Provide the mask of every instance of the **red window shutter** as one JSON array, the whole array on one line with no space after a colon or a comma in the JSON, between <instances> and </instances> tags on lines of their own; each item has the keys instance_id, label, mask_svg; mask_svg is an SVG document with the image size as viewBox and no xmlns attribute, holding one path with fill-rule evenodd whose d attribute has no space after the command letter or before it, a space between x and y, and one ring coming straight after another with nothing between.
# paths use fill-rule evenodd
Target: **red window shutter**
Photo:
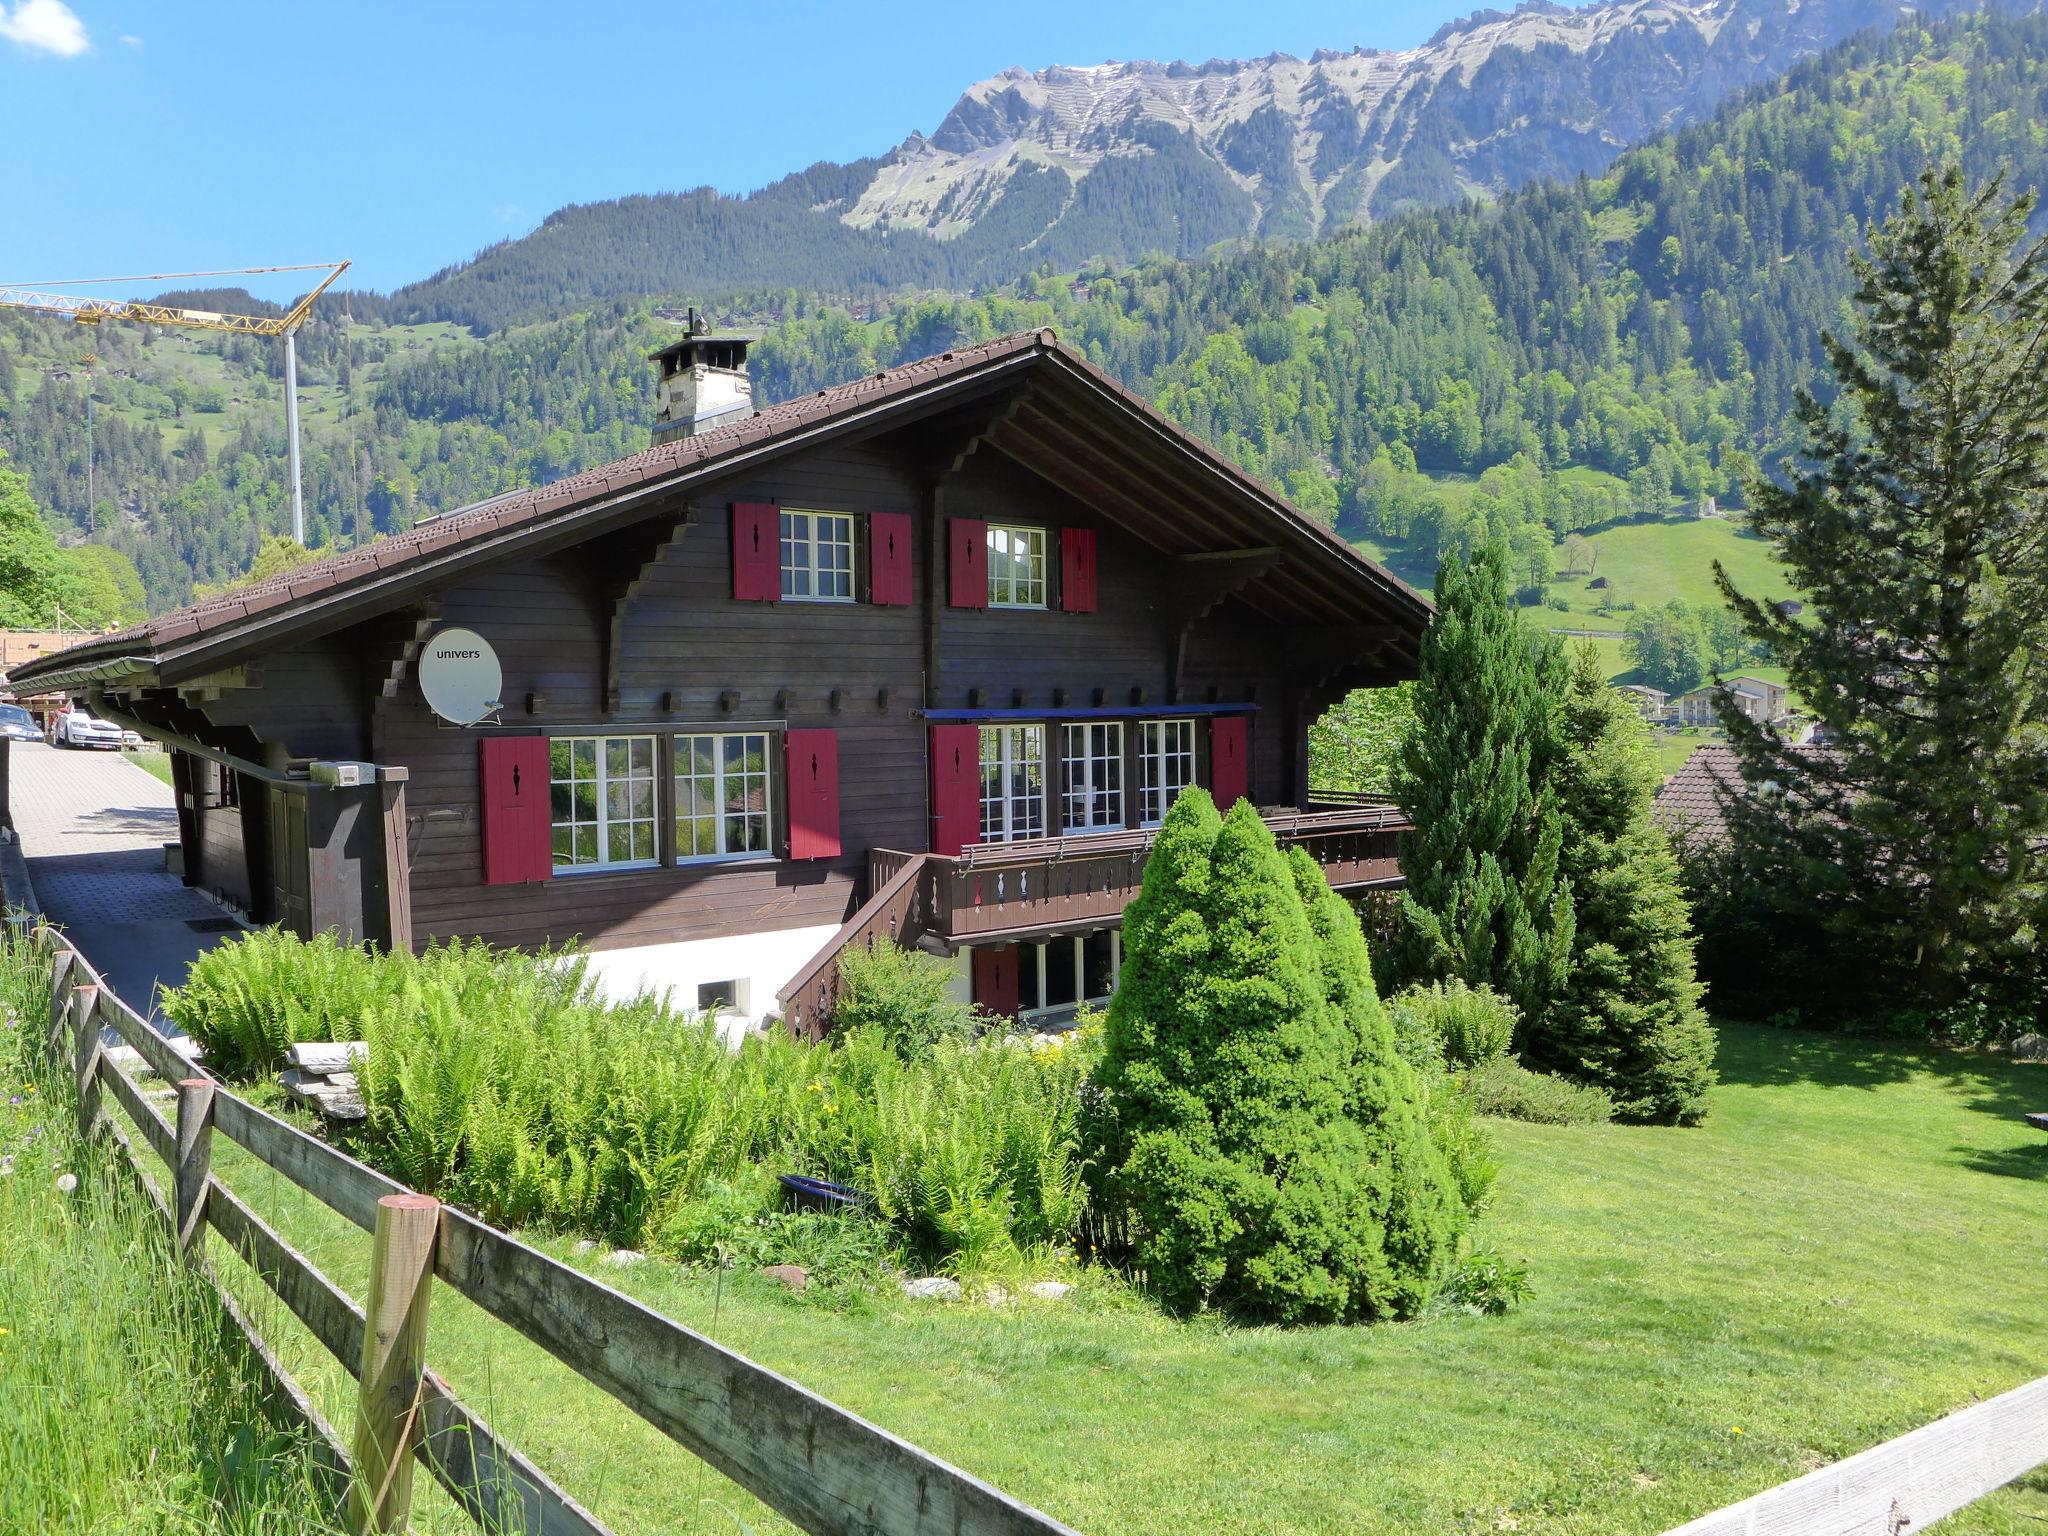
<instances>
[{"instance_id":1,"label":"red window shutter","mask_svg":"<svg viewBox=\"0 0 2048 1536\"><path fill-rule=\"evenodd\" d=\"M932 836L932 852L952 856L980 838L980 731L973 724L943 724L930 729Z\"/></svg>"},{"instance_id":2,"label":"red window shutter","mask_svg":"<svg viewBox=\"0 0 2048 1536\"><path fill-rule=\"evenodd\" d=\"M549 745L545 736L486 737L480 740L480 789L483 877L486 885L550 880L552 872Z\"/></svg>"},{"instance_id":3,"label":"red window shutter","mask_svg":"<svg viewBox=\"0 0 2048 1536\"><path fill-rule=\"evenodd\" d=\"M972 949L972 989L974 1002L988 1012L1013 1019L1018 1016L1020 995L1018 968L1021 960L1020 945L1009 945Z\"/></svg>"},{"instance_id":4,"label":"red window shutter","mask_svg":"<svg viewBox=\"0 0 2048 1536\"><path fill-rule=\"evenodd\" d=\"M955 518L948 521L949 567L949 604L956 608L985 609L988 605L987 549L987 523L980 520Z\"/></svg>"},{"instance_id":5,"label":"red window shutter","mask_svg":"<svg viewBox=\"0 0 2048 1536\"><path fill-rule=\"evenodd\" d=\"M1227 811L1236 801L1249 796L1249 775L1247 757L1247 719L1242 716L1218 716L1210 721L1210 788L1218 809Z\"/></svg>"},{"instance_id":6,"label":"red window shutter","mask_svg":"<svg viewBox=\"0 0 2048 1536\"><path fill-rule=\"evenodd\" d=\"M1089 528L1065 528L1060 533L1061 565L1061 608L1071 613L1094 613L1097 608L1097 531Z\"/></svg>"},{"instance_id":7,"label":"red window shutter","mask_svg":"<svg viewBox=\"0 0 2048 1536\"><path fill-rule=\"evenodd\" d=\"M732 596L739 601L776 602L780 597L780 537L779 508L773 503L735 503L731 507Z\"/></svg>"},{"instance_id":8,"label":"red window shutter","mask_svg":"<svg viewBox=\"0 0 2048 1536\"><path fill-rule=\"evenodd\" d=\"M869 592L871 602L878 605L907 606L913 602L911 516L901 513L874 513L868 519L870 567Z\"/></svg>"},{"instance_id":9,"label":"red window shutter","mask_svg":"<svg viewBox=\"0 0 2048 1536\"><path fill-rule=\"evenodd\" d=\"M839 857L841 850L836 730L829 729L792 729L785 734L785 754L789 824L789 858L799 860Z\"/></svg>"}]
</instances>

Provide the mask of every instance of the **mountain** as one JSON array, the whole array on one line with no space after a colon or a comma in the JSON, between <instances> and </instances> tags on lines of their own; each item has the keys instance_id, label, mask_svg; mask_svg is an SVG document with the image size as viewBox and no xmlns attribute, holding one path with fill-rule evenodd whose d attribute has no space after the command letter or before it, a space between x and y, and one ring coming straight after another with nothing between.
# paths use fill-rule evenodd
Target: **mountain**
<instances>
[{"instance_id":1,"label":"mountain","mask_svg":"<svg viewBox=\"0 0 2048 1536\"><path fill-rule=\"evenodd\" d=\"M1752 465L1780 453L1793 392L1815 381L1821 329L1839 325L1855 281L1847 260L1858 234L1929 161L1956 157L1974 178L2006 170L2015 189L2048 184L2048 17L1990 13L1860 35L1725 104L1712 119L1628 149L1600 177L1537 182L1489 202L1412 210L1313 241L1251 244L1214 257L1039 272L974 296L922 293L849 308L794 291L728 302L712 318L761 333L751 359L759 399L775 401L1004 331L1049 324L1116 377L1304 508L1415 572L1485 536L1509 541L1536 589L1564 534L1625 517L1658 515L1710 495L1735 503ZM450 322L404 323L358 296L355 312L324 303L300 338L309 524L315 542L347 542L409 526L425 514L577 471L647 444L653 390L646 353L672 335L682 297L610 299L481 338ZM256 339L105 326L91 339L54 320L0 317L0 439L65 540L91 539L132 556L157 607L238 573L286 518L277 347ZM83 345L101 354L93 382L97 505L87 509Z\"/></svg>"},{"instance_id":2,"label":"mountain","mask_svg":"<svg viewBox=\"0 0 2048 1536\"><path fill-rule=\"evenodd\" d=\"M1061 270L1100 260L1122 265L1150 252L1192 257L1225 240L1310 237L1408 208L1496 197L1539 178L1599 174L1627 144L1706 117L1725 99L1860 31L1967 10L1971 0L1607 0L1577 9L1531 0L1510 13L1486 11L1445 27L1420 48L1187 64L1140 62L1008 71L970 87L929 137L916 132L884 157L816 165L743 198L706 189L562 208L537 229L394 295L401 314L491 328L587 298L687 291L700 299L786 287L859 298L902 288L961 290L1009 281L1048 262Z\"/></svg>"}]
</instances>

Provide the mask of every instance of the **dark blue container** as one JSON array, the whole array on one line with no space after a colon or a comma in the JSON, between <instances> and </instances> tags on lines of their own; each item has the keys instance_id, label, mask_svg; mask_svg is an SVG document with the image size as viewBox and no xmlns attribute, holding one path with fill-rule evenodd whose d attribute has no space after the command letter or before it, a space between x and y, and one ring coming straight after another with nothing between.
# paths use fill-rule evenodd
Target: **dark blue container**
<instances>
[{"instance_id":1,"label":"dark blue container","mask_svg":"<svg viewBox=\"0 0 2048 1536\"><path fill-rule=\"evenodd\" d=\"M788 1203L793 1209L838 1214L863 1210L873 1203L870 1196L854 1188L806 1176L785 1174L778 1177Z\"/></svg>"}]
</instances>

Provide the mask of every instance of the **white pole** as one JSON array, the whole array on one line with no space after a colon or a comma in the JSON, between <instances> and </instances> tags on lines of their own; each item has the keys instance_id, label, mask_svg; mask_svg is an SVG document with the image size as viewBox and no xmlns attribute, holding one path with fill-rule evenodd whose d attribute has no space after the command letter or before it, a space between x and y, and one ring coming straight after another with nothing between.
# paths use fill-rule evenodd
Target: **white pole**
<instances>
[{"instance_id":1,"label":"white pole","mask_svg":"<svg viewBox=\"0 0 2048 1536\"><path fill-rule=\"evenodd\" d=\"M301 475L295 330L284 333L285 379L289 468L292 499L292 528L294 540L303 547L306 541Z\"/></svg>"}]
</instances>

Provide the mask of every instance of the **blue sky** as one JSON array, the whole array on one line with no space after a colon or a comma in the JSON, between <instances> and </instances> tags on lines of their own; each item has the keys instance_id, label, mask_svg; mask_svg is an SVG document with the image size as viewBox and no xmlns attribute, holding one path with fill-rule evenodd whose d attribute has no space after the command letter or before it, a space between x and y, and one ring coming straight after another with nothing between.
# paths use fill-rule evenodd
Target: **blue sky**
<instances>
[{"instance_id":1,"label":"blue sky","mask_svg":"<svg viewBox=\"0 0 2048 1536\"><path fill-rule=\"evenodd\" d=\"M312 4L304 0L0 0L0 136L10 165L0 212L0 282L353 258L356 286L387 290L527 229L561 204L704 185L744 192L812 162L882 153L914 129L932 130L967 84L1003 69L1140 57L1200 59L1359 46L1409 48L1471 5L1465 0L1159 0L1033 0L1028 4L873 5L812 0L686 0L657 7L590 0ZM287 281L256 290L283 297Z\"/></svg>"}]
</instances>

